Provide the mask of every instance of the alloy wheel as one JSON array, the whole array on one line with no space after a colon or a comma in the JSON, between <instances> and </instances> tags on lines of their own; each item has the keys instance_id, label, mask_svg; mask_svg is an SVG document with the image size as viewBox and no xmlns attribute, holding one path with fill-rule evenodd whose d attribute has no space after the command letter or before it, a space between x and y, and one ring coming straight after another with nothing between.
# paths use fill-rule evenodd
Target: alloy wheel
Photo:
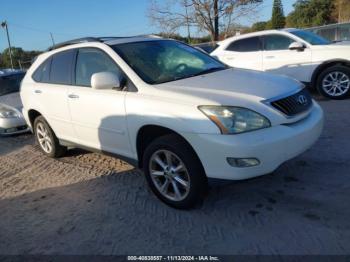
<instances>
[{"instance_id":1,"label":"alloy wheel","mask_svg":"<svg viewBox=\"0 0 350 262\"><path fill-rule=\"evenodd\" d=\"M343 95L348 92L348 91L350 87L350 79L348 75L344 73L339 71L335 71L328 74L323 78L322 84L322 88L327 95L332 96L339 96Z\"/></svg>"},{"instance_id":2,"label":"alloy wheel","mask_svg":"<svg viewBox=\"0 0 350 262\"><path fill-rule=\"evenodd\" d=\"M48 130L43 123L39 122L37 125L36 130L37 138L40 145L43 150L47 153L51 153L53 145L51 137L49 136L49 132Z\"/></svg>"},{"instance_id":3,"label":"alloy wheel","mask_svg":"<svg viewBox=\"0 0 350 262\"><path fill-rule=\"evenodd\" d=\"M181 201L186 198L189 193L190 189L190 177L188 171L183 162L177 155L170 151L166 150L158 150L151 156L150 160L149 169L150 175L154 184L157 189L162 195L170 200L175 201Z\"/></svg>"}]
</instances>

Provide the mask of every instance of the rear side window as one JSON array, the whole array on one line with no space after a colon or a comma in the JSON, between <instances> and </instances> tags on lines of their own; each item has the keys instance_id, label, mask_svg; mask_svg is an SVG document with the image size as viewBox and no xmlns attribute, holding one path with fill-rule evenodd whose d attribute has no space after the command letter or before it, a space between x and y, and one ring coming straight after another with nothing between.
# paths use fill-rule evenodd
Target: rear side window
<instances>
[{"instance_id":1,"label":"rear side window","mask_svg":"<svg viewBox=\"0 0 350 262\"><path fill-rule=\"evenodd\" d=\"M48 59L40 65L34 73L32 77L36 82L44 82L48 83L49 81L50 68L52 59L51 57Z\"/></svg>"},{"instance_id":2,"label":"rear side window","mask_svg":"<svg viewBox=\"0 0 350 262\"><path fill-rule=\"evenodd\" d=\"M261 49L261 45L260 38L258 37L250 37L252 38L248 38L235 41L230 44L230 45L225 49L229 51L242 52L253 52L260 51Z\"/></svg>"},{"instance_id":3,"label":"rear side window","mask_svg":"<svg viewBox=\"0 0 350 262\"><path fill-rule=\"evenodd\" d=\"M59 84L70 85L72 82L72 67L75 51L76 50L67 50L69 51L64 51L53 55L51 65L50 76L50 80L49 82L53 84Z\"/></svg>"},{"instance_id":4,"label":"rear side window","mask_svg":"<svg viewBox=\"0 0 350 262\"><path fill-rule=\"evenodd\" d=\"M91 87L91 78L93 74L100 72L111 72L121 76L121 72L116 64L107 54L100 50L95 48L84 48L80 49L79 48L76 64L75 80L75 84L79 86L84 86Z\"/></svg>"},{"instance_id":5,"label":"rear side window","mask_svg":"<svg viewBox=\"0 0 350 262\"><path fill-rule=\"evenodd\" d=\"M290 44L294 42L295 41L290 38L282 35L268 35L264 36L264 48L266 51L283 50L288 50L290 45Z\"/></svg>"}]
</instances>

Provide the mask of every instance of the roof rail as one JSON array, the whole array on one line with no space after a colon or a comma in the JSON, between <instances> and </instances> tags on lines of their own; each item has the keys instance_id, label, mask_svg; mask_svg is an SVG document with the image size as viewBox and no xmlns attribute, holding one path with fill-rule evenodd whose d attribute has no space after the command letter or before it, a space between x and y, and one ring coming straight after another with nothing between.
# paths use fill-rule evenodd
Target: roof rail
<instances>
[{"instance_id":1,"label":"roof rail","mask_svg":"<svg viewBox=\"0 0 350 262\"><path fill-rule=\"evenodd\" d=\"M83 37L85 38L80 38L71 40L56 44L56 45L51 46L48 50L49 51L51 51L58 48L64 47L69 45L81 43L88 42L100 42L102 41L98 38L94 37Z\"/></svg>"},{"instance_id":2,"label":"roof rail","mask_svg":"<svg viewBox=\"0 0 350 262\"><path fill-rule=\"evenodd\" d=\"M67 41L51 46L48 50L49 51L55 50L56 49L74 44L76 44L88 42L104 42L114 40L129 38L143 37L154 38L163 38L161 37L156 35L150 34L148 35L129 36L125 37L108 37L110 36L104 37L87 37L75 39Z\"/></svg>"}]
</instances>

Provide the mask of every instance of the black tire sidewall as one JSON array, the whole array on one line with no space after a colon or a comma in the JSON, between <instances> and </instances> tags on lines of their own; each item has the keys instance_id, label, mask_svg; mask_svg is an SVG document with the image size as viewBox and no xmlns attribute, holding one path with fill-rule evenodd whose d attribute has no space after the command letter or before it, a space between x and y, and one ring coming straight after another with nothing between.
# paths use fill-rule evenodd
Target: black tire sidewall
<instances>
[{"instance_id":1,"label":"black tire sidewall","mask_svg":"<svg viewBox=\"0 0 350 262\"><path fill-rule=\"evenodd\" d=\"M170 206L180 209L188 209L193 208L198 205L203 201L207 188L207 180L202 166L198 158L191 147L178 137L174 135L166 135L168 136L161 137L152 142L146 149L143 158L143 164L145 176L149 186L155 195L161 200ZM190 177L190 189L189 193L185 199L181 201L173 201L167 198L160 193L154 184L154 183L149 172L149 162L152 155L159 150L167 150L176 154L185 165Z\"/></svg>"},{"instance_id":2,"label":"black tire sidewall","mask_svg":"<svg viewBox=\"0 0 350 262\"><path fill-rule=\"evenodd\" d=\"M350 68L345 66L340 65L336 65L326 69L321 73L317 79L317 81L316 85L318 92L323 96L332 99L337 100L341 100L346 98L349 97L350 93L350 89L344 94L340 96L332 96L328 94L324 91L322 87L322 83L324 79L329 73L337 71L341 72L347 75L349 78L350 80Z\"/></svg>"}]
</instances>

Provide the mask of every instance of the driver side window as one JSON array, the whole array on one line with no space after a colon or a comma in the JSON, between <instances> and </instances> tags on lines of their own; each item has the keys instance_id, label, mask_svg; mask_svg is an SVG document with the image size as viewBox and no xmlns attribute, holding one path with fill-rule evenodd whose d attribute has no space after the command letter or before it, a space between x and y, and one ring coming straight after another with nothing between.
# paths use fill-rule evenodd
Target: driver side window
<instances>
[{"instance_id":1,"label":"driver side window","mask_svg":"<svg viewBox=\"0 0 350 262\"><path fill-rule=\"evenodd\" d=\"M294 40L288 37L281 35L265 35L263 39L264 39L264 50L267 51L284 50L288 50L291 43L295 42Z\"/></svg>"},{"instance_id":2,"label":"driver side window","mask_svg":"<svg viewBox=\"0 0 350 262\"><path fill-rule=\"evenodd\" d=\"M75 75L75 84L78 86L82 86L91 87L91 78L93 74L101 72L111 72L116 74L119 76L121 75L121 71L116 64L107 54L100 50L95 48L81 48L78 52L76 64Z\"/></svg>"}]
</instances>

